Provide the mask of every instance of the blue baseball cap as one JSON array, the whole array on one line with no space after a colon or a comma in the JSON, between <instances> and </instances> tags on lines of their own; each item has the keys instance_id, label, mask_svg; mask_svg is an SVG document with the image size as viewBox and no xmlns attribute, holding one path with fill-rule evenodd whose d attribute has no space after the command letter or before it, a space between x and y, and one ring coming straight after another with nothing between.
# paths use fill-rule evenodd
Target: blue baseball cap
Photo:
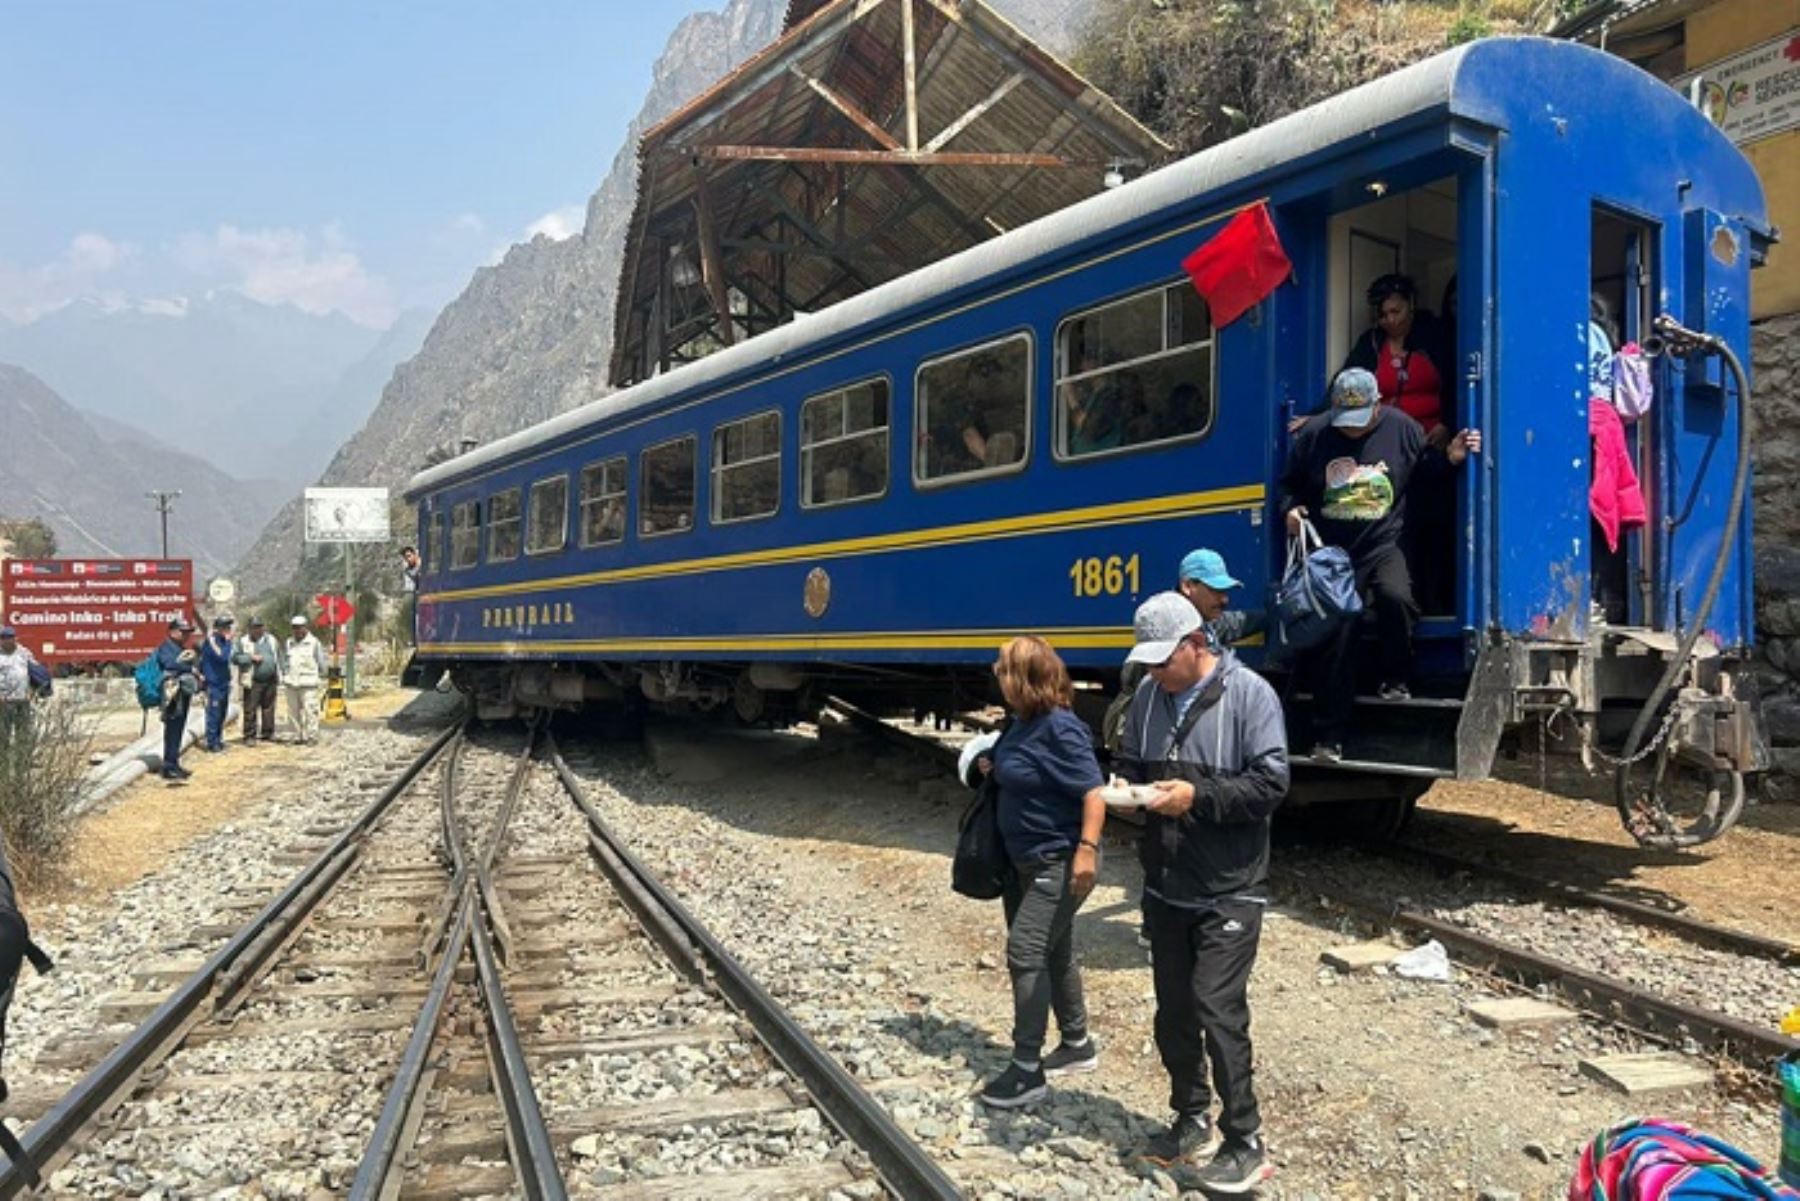
<instances>
[{"instance_id":1,"label":"blue baseball cap","mask_svg":"<svg viewBox=\"0 0 1800 1201\"><path fill-rule=\"evenodd\" d=\"M1330 394L1333 427L1357 429L1366 427L1375 417L1380 398L1378 381L1371 372L1362 368L1351 368L1339 373L1332 383Z\"/></svg>"},{"instance_id":2,"label":"blue baseball cap","mask_svg":"<svg viewBox=\"0 0 1800 1201\"><path fill-rule=\"evenodd\" d=\"M1242 586L1241 582L1230 575L1221 555L1211 549L1201 548L1189 552L1181 561L1178 578L1182 580L1194 580L1216 591L1228 591Z\"/></svg>"},{"instance_id":3,"label":"blue baseball cap","mask_svg":"<svg viewBox=\"0 0 1800 1201\"><path fill-rule=\"evenodd\" d=\"M16 632L14 628L10 626L0 626L0 638L16 638Z\"/></svg>"}]
</instances>

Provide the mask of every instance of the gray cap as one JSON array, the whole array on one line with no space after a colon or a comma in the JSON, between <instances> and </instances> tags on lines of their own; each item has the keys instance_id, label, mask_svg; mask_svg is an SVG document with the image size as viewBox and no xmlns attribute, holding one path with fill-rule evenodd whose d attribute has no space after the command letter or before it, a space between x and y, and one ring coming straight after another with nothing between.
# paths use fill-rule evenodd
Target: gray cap
<instances>
[{"instance_id":1,"label":"gray cap","mask_svg":"<svg viewBox=\"0 0 1800 1201\"><path fill-rule=\"evenodd\" d=\"M1127 657L1127 661L1159 666L1172 657L1182 641L1203 628L1203 620L1194 605L1178 592L1166 591L1152 596L1140 605L1134 616L1134 630L1135 644Z\"/></svg>"}]
</instances>

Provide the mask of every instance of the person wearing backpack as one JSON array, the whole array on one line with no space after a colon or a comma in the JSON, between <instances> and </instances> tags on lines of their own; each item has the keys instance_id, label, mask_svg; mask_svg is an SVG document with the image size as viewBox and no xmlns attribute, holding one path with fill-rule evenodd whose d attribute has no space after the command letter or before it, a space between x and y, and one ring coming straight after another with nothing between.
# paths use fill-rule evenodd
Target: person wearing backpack
<instances>
[{"instance_id":1,"label":"person wearing backpack","mask_svg":"<svg viewBox=\"0 0 1800 1201\"><path fill-rule=\"evenodd\" d=\"M192 698L198 688L198 654L189 645L195 630L194 625L183 617L169 623L167 639L157 649L155 660L161 674L161 719L163 726L163 752L161 774L165 780L183 781L193 774L179 764Z\"/></svg>"},{"instance_id":2,"label":"person wearing backpack","mask_svg":"<svg viewBox=\"0 0 1800 1201\"><path fill-rule=\"evenodd\" d=\"M232 658L234 665L238 667L241 687L242 731L244 745L274 741L276 700L280 684L280 647L260 617L252 616L247 634L238 639Z\"/></svg>"},{"instance_id":3,"label":"person wearing backpack","mask_svg":"<svg viewBox=\"0 0 1800 1201\"><path fill-rule=\"evenodd\" d=\"M1240 666L1230 649L1213 646L1197 609L1179 593L1161 592L1136 610L1131 661L1146 665L1147 676L1132 697L1115 769L1126 782L1154 787L1140 846L1152 947L1156 1043L1171 1082L1172 1125L1151 1139L1143 1157L1165 1166L1196 1159L1218 1145L1217 1155L1199 1171L1203 1192L1232 1194L1250 1191L1269 1174L1252 1074L1247 987L1259 943L1269 856L1270 818L1287 794L1290 776L1283 711L1275 691L1261 676ZM1222 1105L1217 1138L1210 1112L1215 1088Z\"/></svg>"},{"instance_id":4,"label":"person wearing backpack","mask_svg":"<svg viewBox=\"0 0 1800 1201\"><path fill-rule=\"evenodd\" d=\"M325 679L327 662L323 645L310 633L305 616L297 615L291 619L292 636L285 643L280 674L287 701L289 718L296 730L296 742L309 745L316 743L319 735L320 691Z\"/></svg>"}]
</instances>

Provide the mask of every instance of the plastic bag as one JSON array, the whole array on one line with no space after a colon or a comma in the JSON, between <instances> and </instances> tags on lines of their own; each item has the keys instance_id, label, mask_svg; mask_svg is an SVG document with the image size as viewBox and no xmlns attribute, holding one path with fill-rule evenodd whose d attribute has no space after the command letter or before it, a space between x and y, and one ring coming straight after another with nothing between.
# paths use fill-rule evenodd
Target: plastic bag
<instances>
[{"instance_id":1,"label":"plastic bag","mask_svg":"<svg viewBox=\"0 0 1800 1201\"><path fill-rule=\"evenodd\" d=\"M1451 978L1451 968L1446 949L1441 943L1434 939L1405 953L1393 961L1390 968L1395 974L1404 978L1436 982L1448 982Z\"/></svg>"}]
</instances>

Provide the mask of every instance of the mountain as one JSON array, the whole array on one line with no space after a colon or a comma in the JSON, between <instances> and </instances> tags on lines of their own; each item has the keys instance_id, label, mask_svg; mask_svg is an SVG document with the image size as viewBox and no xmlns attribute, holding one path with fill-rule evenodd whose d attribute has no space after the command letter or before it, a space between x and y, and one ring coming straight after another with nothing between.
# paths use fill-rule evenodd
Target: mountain
<instances>
[{"instance_id":1,"label":"mountain","mask_svg":"<svg viewBox=\"0 0 1800 1201\"><path fill-rule=\"evenodd\" d=\"M152 555L160 552L159 517L146 493L154 489L181 491L170 516L170 555L194 559L199 580L224 573L252 542L257 527L252 516L273 510L286 489L269 481L242 481L228 476L211 463L107 417L88 418L39 378L20 367L0 363L0 515L16 519L40 517L55 530L61 555L102 557Z\"/></svg>"},{"instance_id":2,"label":"mountain","mask_svg":"<svg viewBox=\"0 0 1800 1201\"><path fill-rule=\"evenodd\" d=\"M465 291L442 311L418 354L395 370L366 426L341 448L319 482L329 485L389 487L395 494L432 454L466 436L486 442L605 395L616 291L629 219L635 200L638 141L644 132L757 52L780 34L787 0L730 0L722 11L690 15L677 26L654 66L652 85L604 179L588 203L583 232L560 242L542 236L511 248L499 263L477 270ZM291 501L269 525L237 571L243 587L253 592L286 583L303 563L299 504ZM1055 51L1066 51L1096 0L1001 0L991 6ZM397 540L409 533L396 527Z\"/></svg>"},{"instance_id":3,"label":"mountain","mask_svg":"<svg viewBox=\"0 0 1800 1201\"><path fill-rule=\"evenodd\" d=\"M74 303L22 326L0 321L0 360L24 366L74 405L105 418L166 429L241 428L247 422L280 427L281 437L248 441L237 449L230 469L238 474L282 478L296 488L311 478L367 416L393 366L418 349L429 317L421 311L404 314L389 331L371 330L337 314L313 315L291 306L269 306L228 290L186 302L146 308L109 308L91 303Z\"/></svg>"}]
</instances>

